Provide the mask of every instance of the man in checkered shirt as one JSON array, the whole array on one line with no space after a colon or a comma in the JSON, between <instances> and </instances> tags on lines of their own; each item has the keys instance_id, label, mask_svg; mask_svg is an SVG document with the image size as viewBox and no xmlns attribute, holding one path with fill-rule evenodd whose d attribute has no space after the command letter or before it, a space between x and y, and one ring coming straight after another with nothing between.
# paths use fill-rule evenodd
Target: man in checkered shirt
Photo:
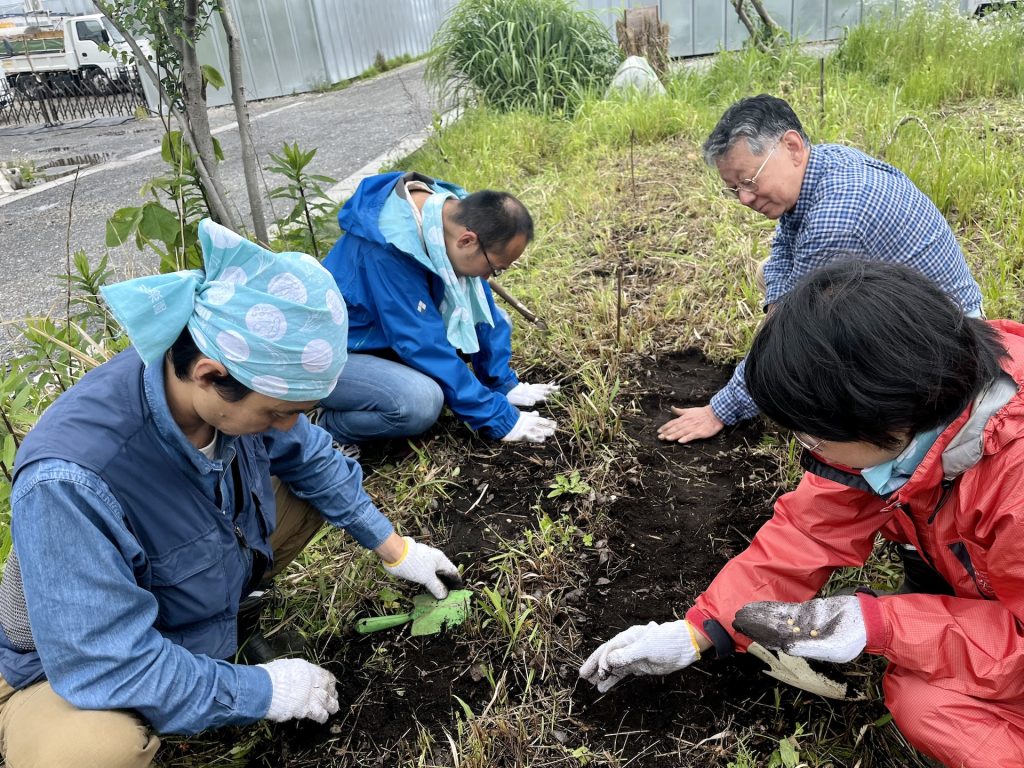
<instances>
[{"instance_id":1,"label":"man in checkered shirt","mask_svg":"<svg viewBox=\"0 0 1024 768\"><path fill-rule=\"evenodd\" d=\"M722 193L778 223L769 258L763 266L766 312L805 275L835 260L852 257L903 264L919 270L957 301L967 315L981 316L982 296L950 227L934 204L900 170L851 148L834 144L811 144L796 114L786 101L764 94L739 100L726 111L703 146L705 162L716 167L725 185ZM755 417L759 410L744 387L742 361L729 382L704 407L672 408L675 418L658 428L659 439L684 443L716 435L724 426Z\"/></svg>"}]
</instances>

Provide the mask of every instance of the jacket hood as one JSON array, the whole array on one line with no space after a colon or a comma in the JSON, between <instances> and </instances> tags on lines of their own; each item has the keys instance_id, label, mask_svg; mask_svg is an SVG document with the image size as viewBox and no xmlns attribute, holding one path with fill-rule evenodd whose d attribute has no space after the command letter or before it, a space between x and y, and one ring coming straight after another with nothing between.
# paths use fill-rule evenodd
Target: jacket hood
<instances>
[{"instance_id":1,"label":"jacket hood","mask_svg":"<svg viewBox=\"0 0 1024 768\"><path fill-rule=\"evenodd\" d=\"M362 180L353 194L338 213L338 224L344 232L380 245L386 245L386 241L379 227L379 219L382 207L395 186L405 174L404 172L394 172L367 177ZM413 174L418 178L431 182L429 178Z\"/></svg>"},{"instance_id":2,"label":"jacket hood","mask_svg":"<svg viewBox=\"0 0 1024 768\"><path fill-rule=\"evenodd\" d=\"M339 212L338 221L340 228L348 235L352 235L382 246L392 246L406 253L410 252L407 244L403 244L402 239L393 240L381 231L381 217L386 203L399 182L420 181L434 189L448 190L460 198L466 196L466 191L457 185L414 172L405 172L399 171L368 177L362 180L354 193ZM416 232L415 220L409 212L410 231ZM400 190L400 195L405 198L404 183Z\"/></svg>"},{"instance_id":3,"label":"jacket hood","mask_svg":"<svg viewBox=\"0 0 1024 768\"><path fill-rule=\"evenodd\" d=\"M943 474L948 479L955 478L972 467L987 453L994 453L1010 442L1024 436L1024 426L1020 417L1024 415L1024 325L1010 320L997 320L989 323L1000 332L1000 341L1009 353L1001 361L1003 373L990 383L973 401L968 418L947 443L942 453Z\"/></svg>"}]
</instances>

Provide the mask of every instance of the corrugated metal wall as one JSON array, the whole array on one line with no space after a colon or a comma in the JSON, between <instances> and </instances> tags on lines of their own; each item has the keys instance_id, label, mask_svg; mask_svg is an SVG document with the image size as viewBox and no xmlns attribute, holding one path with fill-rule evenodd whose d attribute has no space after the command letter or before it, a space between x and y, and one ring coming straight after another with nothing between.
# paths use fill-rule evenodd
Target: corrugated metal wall
<instances>
[{"instance_id":1,"label":"corrugated metal wall","mask_svg":"<svg viewBox=\"0 0 1024 768\"><path fill-rule=\"evenodd\" d=\"M723 49L732 50L740 48L748 35L729 0L605 0L577 0L579 6L594 11L614 33L614 23L622 9L658 5L661 18L670 28L670 56L677 57L710 54ZM836 39L842 36L844 28L856 24L873 13L892 11L898 13L907 9L909 0L765 0L765 8L775 20L795 38L804 41ZM967 0L930 0L929 5L957 4L963 10Z\"/></svg>"},{"instance_id":2,"label":"corrugated metal wall","mask_svg":"<svg viewBox=\"0 0 1024 768\"><path fill-rule=\"evenodd\" d=\"M388 59L404 54L417 56L427 52L434 33L457 0L238 0L233 4L243 43L243 69L249 98L260 99L308 91L354 77L372 66L378 52ZM707 54L741 47L747 35L729 0L577 0L579 7L594 11L614 34L614 22L624 8L658 5L662 19L670 25L670 55L675 57ZM839 38L845 28L874 13L905 10L911 0L766 0L766 9L796 40L813 41ZM200 59L227 76L226 43L218 20L199 46ZM95 13L91 0L41 0L45 8L59 13ZM211 106L230 102L228 87L207 92ZM930 5L956 4L964 10L968 0L927 0ZM10 0L0 0L0 10L11 4Z\"/></svg>"},{"instance_id":3,"label":"corrugated metal wall","mask_svg":"<svg viewBox=\"0 0 1024 768\"><path fill-rule=\"evenodd\" d=\"M405 54L418 56L428 51L432 37L454 0L279 0L246 0L232 4L243 42L243 63L247 92L251 98L258 99L309 91L357 76L373 65L378 53L389 59ZM226 42L219 21L198 46L201 61L212 65L227 76ZM230 93L225 89L208 92L209 104L214 105L230 102Z\"/></svg>"}]
</instances>

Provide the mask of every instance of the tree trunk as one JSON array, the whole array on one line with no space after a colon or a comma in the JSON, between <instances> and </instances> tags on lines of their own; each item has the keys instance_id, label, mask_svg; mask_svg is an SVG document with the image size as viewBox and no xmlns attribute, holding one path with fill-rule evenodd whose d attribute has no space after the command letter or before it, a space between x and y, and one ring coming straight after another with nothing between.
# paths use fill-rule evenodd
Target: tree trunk
<instances>
[{"instance_id":1,"label":"tree trunk","mask_svg":"<svg viewBox=\"0 0 1024 768\"><path fill-rule=\"evenodd\" d=\"M780 26L770 15L765 8L762 0L750 0L751 5L757 13L761 20L761 22L771 33L773 38L783 31Z\"/></svg>"},{"instance_id":2,"label":"tree trunk","mask_svg":"<svg viewBox=\"0 0 1024 768\"><path fill-rule=\"evenodd\" d=\"M781 35L782 29L772 18L763 5L763 0L749 0L760 20L756 22L748 14L746 6L747 0L730 0L739 19L747 30L750 38L759 49L766 52L771 49L770 41L777 40Z\"/></svg>"},{"instance_id":3,"label":"tree trunk","mask_svg":"<svg viewBox=\"0 0 1024 768\"><path fill-rule=\"evenodd\" d=\"M231 8L230 0L219 0L218 6L221 19L226 35L228 50L229 74L233 101L238 127L244 175L256 240L269 248L269 241L261 191L258 183L259 177L255 150L251 138L250 124L241 65L241 55L238 34Z\"/></svg>"},{"instance_id":4,"label":"tree trunk","mask_svg":"<svg viewBox=\"0 0 1024 768\"><path fill-rule=\"evenodd\" d=\"M228 206L228 198L221 182L214 145L209 123L203 78L195 47L195 33L198 10L198 0L185 0L183 25L181 36L176 38L182 62L181 73L185 111L190 126L198 157L204 165L216 196L222 204L222 211L213 217L220 223L238 233L242 232L240 223Z\"/></svg>"},{"instance_id":5,"label":"tree trunk","mask_svg":"<svg viewBox=\"0 0 1024 768\"><path fill-rule=\"evenodd\" d=\"M175 106L160 81L159 76L141 50L132 33L117 20L111 6L103 0L93 0L95 7L109 19L112 24L124 38L134 54L137 65L150 79L158 89L162 98L168 105L169 110L181 128L183 136L195 158L197 170L204 186L212 217L221 222L233 221L223 196L217 194L216 186L198 150L197 143L187 116L182 114Z\"/></svg>"}]
</instances>

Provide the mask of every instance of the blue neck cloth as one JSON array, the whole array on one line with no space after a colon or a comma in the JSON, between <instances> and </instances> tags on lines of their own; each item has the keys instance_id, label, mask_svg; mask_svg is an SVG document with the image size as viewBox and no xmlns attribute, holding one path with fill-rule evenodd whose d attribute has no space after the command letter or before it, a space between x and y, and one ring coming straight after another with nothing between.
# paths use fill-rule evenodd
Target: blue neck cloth
<instances>
[{"instance_id":1,"label":"blue neck cloth","mask_svg":"<svg viewBox=\"0 0 1024 768\"><path fill-rule=\"evenodd\" d=\"M861 470L861 475L878 494L886 497L906 484L946 426L942 425L933 429L916 435L902 452L892 460Z\"/></svg>"}]
</instances>

